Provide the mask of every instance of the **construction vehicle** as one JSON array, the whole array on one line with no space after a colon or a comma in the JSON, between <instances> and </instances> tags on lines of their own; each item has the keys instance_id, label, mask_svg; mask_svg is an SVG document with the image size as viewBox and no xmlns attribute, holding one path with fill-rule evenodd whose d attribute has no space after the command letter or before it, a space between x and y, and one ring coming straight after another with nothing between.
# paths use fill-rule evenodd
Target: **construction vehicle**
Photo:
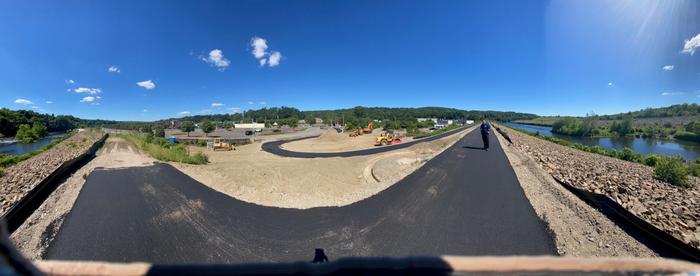
<instances>
[{"instance_id":1,"label":"construction vehicle","mask_svg":"<svg viewBox=\"0 0 700 276\"><path fill-rule=\"evenodd\" d=\"M376 137L375 146L390 145L401 143L401 139L396 135L392 133L388 132L383 132L378 136Z\"/></svg>"},{"instance_id":2,"label":"construction vehicle","mask_svg":"<svg viewBox=\"0 0 700 276\"><path fill-rule=\"evenodd\" d=\"M368 126L367 127L362 129L362 132L365 134L371 134L373 130L373 122L369 122Z\"/></svg>"},{"instance_id":3,"label":"construction vehicle","mask_svg":"<svg viewBox=\"0 0 700 276\"><path fill-rule=\"evenodd\" d=\"M234 150L234 147L230 144L223 141L222 140L221 138L214 138L213 141L211 149L214 151L219 150L228 150L226 151Z\"/></svg>"},{"instance_id":4,"label":"construction vehicle","mask_svg":"<svg viewBox=\"0 0 700 276\"><path fill-rule=\"evenodd\" d=\"M362 135L362 133L361 129L353 129L353 130L349 132L349 137L356 137Z\"/></svg>"}]
</instances>

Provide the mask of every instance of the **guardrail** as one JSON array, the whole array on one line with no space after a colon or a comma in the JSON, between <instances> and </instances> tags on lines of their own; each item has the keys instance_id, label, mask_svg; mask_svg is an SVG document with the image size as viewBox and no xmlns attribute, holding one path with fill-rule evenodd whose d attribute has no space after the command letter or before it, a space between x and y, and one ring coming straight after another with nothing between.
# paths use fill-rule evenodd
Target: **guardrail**
<instances>
[{"instance_id":1,"label":"guardrail","mask_svg":"<svg viewBox=\"0 0 700 276\"><path fill-rule=\"evenodd\" d=\"M103 134L102 138L94 144L84 153L75 158L65 162L40 182L3 215L0 220L5 221L9 232L12 233L19 228L24 221L39 207L66 177L70 175L79 168L92 159L99 148L103 145L109 134Z\"/></svg>"}]
</instances>

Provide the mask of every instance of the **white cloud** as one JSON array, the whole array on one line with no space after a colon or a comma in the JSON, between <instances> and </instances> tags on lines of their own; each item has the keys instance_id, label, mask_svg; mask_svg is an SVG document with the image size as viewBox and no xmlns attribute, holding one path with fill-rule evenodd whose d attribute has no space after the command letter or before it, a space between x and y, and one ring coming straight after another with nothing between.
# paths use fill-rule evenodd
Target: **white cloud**
<instances>
[{"instance_id":1,"label":"white cloud","mask_svg":"<svg viewBox=\"0 0 700 276\"><path fill-rule=\"evenodd\" d=\"M257 104L264 105L268 104L264 101L261 101Z\"/></svg>"},{"instance_id":2,"label":"white cloud","mask_svg":"<svg viewBox=\"0 0 700 276\"><path fill-rule=\"evenodd\" d=\"M102 92L100 88L90 88L80 87L76 89L74 89L74 92L79 93L84 93L94 95Z\"/></svg>"},{"instance_id":3,"label":"white cloud","mask_svg":"<svg viewBox=\"0 0 700 276\"><path fill-rule=\"evenodd\" d=\"M663 66L662 69L666 71L670 71L674 69L674 65L665 65L667 66Z\"/></svg>"},{"instance_id":4,"label":"white cloud","mask_svg":"<svg viewBox=\"0 0 700 276\"><path fill-rule=\"evenodd\" d=\"M673 96L684 95L684 92L662 92L661 95L664 96Z\"/></svg>"},{"instance_id":5,"label":"white cloud","mask_svg":"<svg viewBox=\"0 0 700 276\"><path fill-rule=\"evenodd\" d=\"M237 107L229 107L231 108L227 108L227 110L236 112L240 112L241 108Z\"/></svg>"},{"instance_id":6,"label":"white cloud","mask_svg":"<svg viewBox=\"0 0 700 276\"><path fill-rule=\"evenodd\" d=\"M150 111L147 109L143 109L144 114L145 113Z\"/></svg>"},{"instance_id":7,"label":"white cloud","mask_svg":"<svg viewBox=\"0 0 700 276\"><path fill-rule=\"evenodd\" d=\"M201 114L212 112L212 110L210 109L205 109L201 110L196 113Z\"/></svg>"},{"instance_id":8,"label":"white cloud","mask_svg":"<svg viewBox=\"0 0 700 276\"><path fill-rule=\"evenodd\" d=\"M40 107L35 105L30 107L33 109L40 109Z\"/></svg>"},{"instance_id":9,"label":"white cloud","mask_svg":"<svg viewBox=\"0 0 700 276\"><path fill-rule=\"evenodd\" d=\"M14 102L14 103L27 105L32 104L33 104L33 102L29 100L25 99L23 99L19 98L21 99L16 99Z\"/></svg>"},{"instance_id":10,"label":"white cloud","mask_svg":"<svg viewBox=\"0 0 700 276\"><path fill-rule=\"evenodd\" d=\"M684 53L688 53L692 55L694 54L696 48L700 47L700 34L697 34L697 35L688 40L685 40L684 46L682 51L680 52Z\"/></svg>"},{"instance_id":11,"label":"white cloud","mask_svg":"<svg viewBox=\"0 0 700 276\"><path fill-rule=\"evenodd\" d=\"M256 36L252 38L250 44L252 48L253 46L252 54L258 59L263 58L267 53L266 51L268 47L267 45L267 41L264 39Z\"/></svg>"},{"instance_id":12,"label":"white cloud","mask_svg":"<svg viewBox=\"0 0 700 276\"><path fill-rule=\"evenodd\" d=\"M611 82L607 83L608 86L612 86L615 85Z\"/></svg>"},{"instance_id":13,"label":"white cloud","mask_svg":"<svg viewBox=\"0 0 700 276\"><path fill-rule=\"evenodd\" d=\"M252 101L248 101L248 105L252 105L255 103Z\"/></svg>"},{"instance_id":14,"label":"white cloud","mask_svg":"<svg viewBox=\"0 0 700 276\"><path fill-rule=\"evenodd\" d=\"M192 113L189 111L181 111L183 112L178 112L177 114L182 116L183 115L188 115Z\"/></svg>"},{"instance_id":15,"label":"white cloud","mask_svg":"<svg viewBox=\"0 0 700 276\"><path fill-rule=\"evenodd\" d=\"M144 80L146 81L137 82L137 85L141 87L148 89L146 90L151 90L155 88L156 86L154 82L150 80Z\"/></svg>"},{"instance_id":16,"label":"white cloud","mask_svg":"<svg viewBox=\"0 0 700 276\"><path fill-rule=\"evenodd\" d=\"M223 72L230 64L230 60L226 59L224 56L222 51L218 49L215 49L210 51L208 57L204 58L201 59L213 66L218 68L216 69Z\"/></svg>"},{"instance_id":17,"label":"white cloud","mask_svg":"<svg viewBox=\"0 0 700 276\"><path fill-rule=\"evenodd\" d=\"M282 56L280 52L276 51L274 51L270 54L268 63L270 67L274 67L278 65Z\"/></svg>"},{"instance_id":18,"label":"white cloud","mask_svg":"<svg viewBox=\"0 0 700 276\"><path fill-rule=\"evenodd\" d=\"M267 49L268 49L267 40L256 36L256 37L251 38L250 46L253 48L252 53L256 59L258 59L260 67L267 65L270 67L274 67L279 65L282 55L279 51L274 51L268 52Z\"/></svg>"},{"instance_id":19,"label":"white cloud","mask_svg":"<svg viewBox=\"0 0 700 276\"><path fill-rule=\"evenodd\" d=\"M119 68L115 66L111 66L108 68L108 72L115 73L119 73L121 72Z\"/></svg>"},{"instance_id":20,"label":"white cloud","mask_svg":"<svg viewBox=\"0 0 700 276\"><path fill-rule=\"evenodd\" d=\"M96 99L96 97L90 96L85 96L87 97L83 97L80 101L81 102L94 102Z\"/></svg>"},{"instance_id":21,"label":"white cloud","mask_svg":"<svg viewBox=\"0 0 700 276\"><path fill-rule=\"evenodd\" d=\"M212 102L211 107L215 108L224 106L226 104L220 103L213 103Z\"/></svg>"},{"instance_id":22,"label":"white cloud","mask_svg":"<svg viewBox=\"0 0 700 276\"><path fill-rule=\"evenodd\" d=\"M68 84L73 84L76 82L74 80L71 79L64 81Z\"/></svg>"},{"instance_id":23,"label":"white cloud","mask_svg":"<svg viewBox=\"0 0 700 276\"><path fill-rule=\"evenodd\" d=\"M50 101L47 101L44 103L48 104L52 104L54 102Z\"/></svg>"}]
</instances>

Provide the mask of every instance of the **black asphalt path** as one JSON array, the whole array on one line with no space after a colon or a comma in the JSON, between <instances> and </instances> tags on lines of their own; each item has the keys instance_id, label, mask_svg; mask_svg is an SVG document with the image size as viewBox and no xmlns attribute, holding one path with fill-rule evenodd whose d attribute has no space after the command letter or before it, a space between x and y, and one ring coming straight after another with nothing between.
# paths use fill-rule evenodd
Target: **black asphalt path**
<instances>
[{"instance_id":1,"label":"black asphalt path","mask_svg":"<svg viewBox=\"0 0 700 276\"><path fill-rule=\"evenodd\" d=\"M362 156L372 154L381 153L394 150L408 147L418 143L421 143L435 140L460 132L468 127L461 127L443 133L407 142L394 145L378 146L368 149L344 152L329 152L325 153L307 152L299 152L286 150L281 148L281 145L287 143L307 139L317 138L318 136L284 140L273 141L265 143L261 146L263 150L273 154L285 157L306 158L319 158L342 157L347 157Z\"/></svg>"},{"instance_id":2,"label":"black asphalt path","mask_svg":"<svg viewBox=\"0 0 700 276\"><path fill-rule=\"evenodd\" d=\"M344 256L395 256L452 254L461 255L552 255L557 253L552 238L529 204L499 144L494 140L489 151L478 149L481 145L479 131L472 131L460 141L396 184L374 196L344 207L322 207L303 210L266 207L244 202L211 189L166 164L147 167L107 170L96 170L89 175L81 193L47 252L47 259L121 261L145 261L159 263L233 263L263 261L287 261L312 260L314 248L323 248L331 260Z\"/></svg>"}]
</instances>

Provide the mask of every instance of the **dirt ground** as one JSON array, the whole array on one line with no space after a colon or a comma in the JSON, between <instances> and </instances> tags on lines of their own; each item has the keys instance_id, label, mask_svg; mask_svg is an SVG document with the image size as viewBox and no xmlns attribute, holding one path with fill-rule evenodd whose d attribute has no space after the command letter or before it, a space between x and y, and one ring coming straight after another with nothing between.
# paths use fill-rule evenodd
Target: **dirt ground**
<instances>
[{"instance_id":1,"label":"dirt ground","mask_svg":"<svg viewBox=\"0 0 700 276\"><path fill-rule=\"evenodd\" d=\"M347 205L371 196L385 189L424 164L428 160L457 141L473 128L455 134L429 142L417 144L400 150L366 156L345 158L292 158L276 156L261 150L261 143L257 143L238 147L236 151L222 151L212 152L200 147L192 147L191 152L204 152L209 156L210 164L204 165L170 164L197 180L219 191L241 200L261 205L302 209L323 206L340 206ZM394 162L383 159L394 157L398 155L405 156L400 162L396 162L391 166L374 167L376 163ZM317 149L312 143L295 145L295 149L303 151L313 151ZM365 135L357 139L365 139L372 136ZM373 177L380 174L382 178ZM339 135L347 136L346 132Z\"/></svg>"},{"instance_id":2,"label":"dirt ground","mask_svg":"<svg viewBox=\"0 0 700 276\"><path fill-rule=\"evenodd\" d=\"M610 257L614 256L635 257L657 257L653 251L629 235L604 215L581 200L554 181L550 175L538 166L536 162L515 147L509 145L500 134L496 134L498 140L505 152L528 199L538 215L547 225L552 232L559 252L562 256L591 257Z\"/></svg>"},{"instance_id":3,"label":"dirt ground","mask_svg":"<svg viewBox=\"0 0 700 276\"><path fill-rule=\"evenodd\" d=\"M54 191L46 200L11 236L12 241L25 257L34 260L41 259L51 241L57 233L65 217L72 208L85 182L85 178L96 168L111 169L116 168L153 165L154 160L140 153L133 147L125 141L119 138L109 137L102 148L97 152L96 157L71 176Z\"/></svg>"},{"instance_id":4,"label":"dirt ground","mask_svg":"<svg viewBox=\"0 0 700 276\"><path fill-rule=\"evenodd\" d=\"M339 152L352 151L366 149L375 147L374 145L376 137L384 131L375 128L371 134L365 134L355 137L349 137L349 132L338 133L335 129L329 129L319 136L319 137L292 142L282 145L282 148L292 151L303 152ZM402 137L401 139L404 143L414 140L410 137Z\"/></svg>"}]
</instances>

